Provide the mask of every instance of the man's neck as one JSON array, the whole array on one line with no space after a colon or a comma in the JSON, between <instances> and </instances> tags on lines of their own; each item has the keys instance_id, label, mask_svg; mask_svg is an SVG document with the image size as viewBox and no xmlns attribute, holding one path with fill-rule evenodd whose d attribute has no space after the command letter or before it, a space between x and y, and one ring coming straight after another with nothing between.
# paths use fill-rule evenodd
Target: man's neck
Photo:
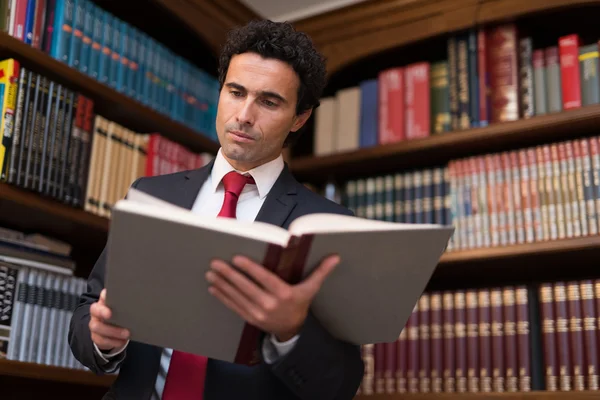
<instances>
[{"instance_id":1,"label":"man's neck","mask_svg":"<svg viewBox=\"0 0 600 400\"><path fill-rule=\"evenodd\" d=\"M230 159L224 154L223 155L224 159L236 170L242 172L246 172L258 167L262 165L270 162L276 159L280 155L276 155L272 157L257 161L243 162L238 161Z\"/></svg>"}]
</instances>

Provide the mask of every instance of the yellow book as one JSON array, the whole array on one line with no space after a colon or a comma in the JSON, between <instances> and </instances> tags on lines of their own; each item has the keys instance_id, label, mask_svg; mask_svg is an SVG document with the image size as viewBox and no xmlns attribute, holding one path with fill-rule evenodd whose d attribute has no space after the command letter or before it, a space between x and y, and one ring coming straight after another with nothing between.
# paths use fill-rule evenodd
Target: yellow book
<instances>
[{"instance_id":1,"label":"yellow book","mask_svg":"<svg viewBox=\"0 0 600 400\"><path fill-rule=\"evenodd\" d=\"M0 116L0 129L1 133L0 148L0 180L6 180L7 172L7 167L9 163L11 147L15 121L14 120L18 88L19 62L13 59L0 60L0 91L1 95L0 99L2 106L2 112Z\"/></svg>"}]
</instances>

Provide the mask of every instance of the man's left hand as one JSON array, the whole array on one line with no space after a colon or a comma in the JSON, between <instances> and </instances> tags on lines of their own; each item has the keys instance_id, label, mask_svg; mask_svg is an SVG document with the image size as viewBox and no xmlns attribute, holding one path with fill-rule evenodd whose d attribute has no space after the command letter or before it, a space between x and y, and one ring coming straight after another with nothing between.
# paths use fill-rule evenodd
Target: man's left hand
<instances>
[{"instance_id":1,"label":"man's left hand","mask_svg":"<svg viewBox=\"0 0 600 400\"><path fill-rule=\"evenodd\" d=\"M334 255L325 258L315 270L303 281L294 285L289 284L261 265L243 256L235 256L232 263L240 272L222 260L214 260L211 264L211 270L207 272L206 278L210 284L209 292L246 321L264 331L275 335L278 340L282 342L289 340L298 334L307 316L311 302L320 289L323 282L339 262L339 257ZM247 274L252 280L243 274Z\"/></svg>"}]
</instances>

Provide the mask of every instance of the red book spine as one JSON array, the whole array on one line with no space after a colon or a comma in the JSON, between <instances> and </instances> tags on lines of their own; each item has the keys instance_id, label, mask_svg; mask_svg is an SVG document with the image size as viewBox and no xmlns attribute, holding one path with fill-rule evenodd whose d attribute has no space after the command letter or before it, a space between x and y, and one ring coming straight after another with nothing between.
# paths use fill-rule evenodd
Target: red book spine
<instances>
[{"instance_id":1,"label":"red book spine","mask_svg":"<svg viewBox=\"0 0 600 400\"><path fill-rule=\"evenodd\" d=\"M432 359L431 362L431 391L436 393L443 392L443 331L442 326L443 322L442 307L442 296L440 292L431 292L430 307L431 311L430 318L431 352Z\"/></svg>"},{"instance_id":2,"label":"red book spine","mask_svg":"<svg viewBox=\"0 0 600 400\"><path fill-rule=\"evenodd\" d=\"M384 144L393 143L404 140L406 138L404 116L405 112L404 83L404 70L401 66L383 71L378 75L379 99L379 128L378 139L380 144Z\"/></svg>"},{"instance_id":3,"label":"red book spine","mask_svg":"<svg viewBox=\"0 0 600 400\"><path fill-rule=\"evenodd\" d=\"M28 0L14 0L11 6L16 7L15 15L14 28L12 36L19 40L24 41L25 33L25 25L27 17L27 12ZM65 25L63 29L70 29L73 27L68 27Z\"/></svg>"},{"instance_id":4,"label":"red book spine","mask_svg":"<svg viewBox=\"0 0 600 400\"><path fill-rule=\"evenodd\" d=\"M408 389L407 386L408 353L408 328L406 325L402 330L398 341L396 363L396 391L399 393L406 393Z\"/></svg>"},{"instance_id":5,"label":"red book spine","mask_svg":"<svg viewBox=\"0 0 600 400\"><path fill-rule=\"evenodd\" d=\"M478 296L479 344L480 349L479 353L480 383L480 388L481 392L492 392L492 354L491 331L491 304L490 291L487 289L478 289Z\"/></svg>"},{"instance_id":6,"label":"red book spine","mask_svg":"<svg viewBox=\"0 0 600 400\"><path fill-rule=\"evenodd\" d=\"M510 165L510 169L512 188L513 209L514 215L514 229L516 237L516 242L520 244L525 242L524 212L523 208L521 188L521 177L520 175L521 167L519 163L519 151L509 151Z\"/></svg>"},{"instance_id":7,"label":"red book spine","mask_svg":"<svg viewBox=\"0 0 600 400\"><path fill-rule=\"evenodd\" d=\"M518 70L518 57L517 30L515 24L506 24L491 29L486 45L488 49L488 64L490 72L491 102L491 122L497 122L513 121L519 119L519 111Z\"/></svg>"},{"instance_id":8,"label":"red book spine","mask_svg":"<svg viewBox=\"0 0 600 400\"><path fill-rule=\"evenodd\" d=\"M572 381L571 354L570 347L567 293L565 282L556 282L554 285L554 301L556 321L556 334L558 354L559 374L559 385L561 391L571 391L573 386Z\"/></svg>"},{"instance_id":9,"label":"red book spine","mask_svg":"<svg viewBox=\"0 0 600 400\"><path fill-rule=\"evenodd\" d=\"M407 324L408 330L408 364L407 375L408 391L411 393L417 393L419 389L418 381L419 373L419 317L418 302L415 306Z\"/></svg>"},{"instance_id":10,"label":"red book spine","mask_svg":"<svg viewBox=\"0 0 600 400\"><path fill-rule=\"evenodd\" d=\"M374 344L366 344L362 346L362 354L364 365L364 372L362 381L361 386L361 392L366 395L374 394L374 363L375 365L374 356Z\"/></svg>"},{"instance_id":11,"label":"red book spine","mask_svg":"<svg viewBox=\"0 0 600 400\"><path fill-rule=\"evenodd\" d=\"M405 93L406 139L424 138L430 135L430 64L426 62L419 62L405 67Z\"/></svg>"},{"instance_id":12,"label":"red book spine","mask_svg":"<svg viewBox=\"0 0 600 400\"><path fill-rule=\"evenodd\" d=\"M558 43L559 47L562 93L563 109L567 110L580 107L582 102L581 95L580 70L578 56L579 58L579 50L580 42L577 34L573 34L560 37Z\"/></svg>"},{"instance_id":13,"label":"red book spine","mask_svg":"<svg viewBox=\"0 0 600 400\"><path fill-rule=\"evenodd\" d=\"M517 322L516 329L517 333L518 355L518 362L519 366L518 381L519 391L523 392L527 392L531 391L531 358L530 354L531 350L530 342L529 313L528 289L524 286L516 286L516 314Z\"/></svg>"},{"instance_id":14,"label":"red book spine","mask_svg":"<svg viewBox=\"0 0 600 400\"><path fill-rule=\"evenodd\" d=\"M569 337L571 356L571 365L573 377L572 380L573 390L580 391L585 390L584 354L584 339L580 290L578 282L569 282L567 285L567 298L569 325Z\"/></svg>"},{"instance_id":15,"label":"red book spine","mask_svg":"<svg viewBox=\"0 0 600 400\"><path fill-rule=\"evenodd\" d=\"M492 366L493 370L492 377L493 392L505 392L505 360L504 327L502 289L498 288L493 288L491 291L491 323L492 345Z\"/></svg>"},{"instance_id":16,"label":"red book spine","mask_svg":"<svg viewBox=\"0 0 600 400\"><path fill-rule=\"evenodd\" d=\"M430 392L431 388L430 383L431 361L430 340L430 297L428 293L423 293L419 301L419 391L423 393Z\"/></svg>"},{"instance_id":17,"label":"red book spine","mask_svg":"<svg viewBox=\"0 0 600 400\"><path fill-rule=\"evenodd\" d=\"M467 358L467 387L469 392L479 392L479 327L477 290L468 290L466 293L466 306Z\"/></svg>"},{"instance_id":18,"label":"red book spine","mask_svg":"<svg viewBox=\"0 0 600 400\"><path fill-rule=\"evenodd\" d=\"M443 376L444 392L454 393L456 388L455 385L455 345L454 341L455 335L454 300L454 296L452 292L444 292L443 297L443 332L444 354L443 361L444 365Z\"/></svg>"},{"instance_id":19,"label":"red book spine","mask_svg":"<svg viewBox=\"0 0 600 400\"><path fill-rule=\"evenodd\" d=\"M586 389L592 391L600 390L598 371L599 367L598 360L598 346L596 334L597 334L597 325L598 311L595 306L594 297L594 290L592 280L585 280L580 283L581 302L582 308L583 332L585 343L585 366L584 371L586 379Z\"/></svg>"},{"instance_id":20,"label":"red book spine","mask_svg":"<svg viewBox=\"0 0 600 400\"><path fill-rule=\"evenodd\" d=\"M518 346L516 324L517 320L516 313L516 296L514 287L507 287L503 289L503 306L505 350L505 384L507 392L514 392L518 391Z\"/></svg>"},{"instance_id":21,"label":"red book spine","mask_svg":"<svg viewBox=\"0 0 600 400\"><path fill-rule=\"evenodd\" d=\"M571 221L573 233L573 236L578 237L582 235L581 226L581 219L579 207L577 180L575 165L575 157L573 143L571 140L565 142L567 169L567 182L568 186L567 190L569 193L569 206L571 210Z\"/></svg>"},{"instance_id":22,"label":"red book spine","mask_svg":"<svg viewBox=\"0 0 600 400\"><path fill-rule=\"evenodd\" d=\"M558 375L556 337L556 321L554 307L554 296L552 284L542 284L539 289L540 295L542 327L542 339L544 351L544 359L546 391L558 391Z\"/></svg>"},{"instance_id":23,"label":"red book spine","mask_svg":"<svg viewBox=\"0 0 600 400\"><path fill-rule=\"evenodd\" d=\"M146 167L145 176L154 176L158 174L159 160L159 156L158 156L161 137L158 133L154 133L150 135L148 143L148 148L146 162Z\"/></svg>"},{"instance_id":24,"label":"red book spine","mask_svg":"<svg viewBox=\"0 0 600 400\"><path fill-rule=\"evenodd\" d=\"M384 343L374 343L374 375L375 393L380 394L384 393L384 380L385 358L385 353L386 351Z\"/></svg>"},{"instance_id":25,"label":"red book spine","mask_svg":"<svg viewBox=\"0 0 600 400\"><path fill-rule=\"evenodd\" d=\"M456 387L456 392L467 392L467 349L466 326L466 308L465 291L456 291L454 297L455 327L455 349Z\"/></svg>"},{"instance_id":26,"label":"red book spine","mask_svg":"<svg viewBox=\"0 0 600 400\"><path fill-rule=\"evenodd\" d=\"M396 375L397 349L398 341L393 341L395 342L385 343L385 360L384 379L385 393L396 393Z\"/></svg>"}]
</instances>

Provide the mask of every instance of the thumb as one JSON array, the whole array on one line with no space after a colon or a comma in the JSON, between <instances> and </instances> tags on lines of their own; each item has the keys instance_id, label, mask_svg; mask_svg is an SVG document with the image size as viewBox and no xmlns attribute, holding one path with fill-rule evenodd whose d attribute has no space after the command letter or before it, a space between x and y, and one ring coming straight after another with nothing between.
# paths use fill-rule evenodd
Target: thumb
<instances>
[{"instance_id":1,"label":"thumb","mask_svg":"<svg viewBox=\"0 0 600 400\"><path fill-rule=\"evenodd\" d=\"M318 267L314 269L312 273L300 284L307 293L310 298L314 297L321 287L324 281L340 262L340 258L339 255L331 255L326 258L320 263Z\"/></svg>"},{"instance_id":2,"label":"thumb","mask_svg":"<svg viewBox=\"0 0 600 400\"><path fill-rule=\"evenodd\" d=\"M105 305L106 290L107 289L103 288L100 294L99 301L100 304Z\"/></svg>"}]
</instances>

